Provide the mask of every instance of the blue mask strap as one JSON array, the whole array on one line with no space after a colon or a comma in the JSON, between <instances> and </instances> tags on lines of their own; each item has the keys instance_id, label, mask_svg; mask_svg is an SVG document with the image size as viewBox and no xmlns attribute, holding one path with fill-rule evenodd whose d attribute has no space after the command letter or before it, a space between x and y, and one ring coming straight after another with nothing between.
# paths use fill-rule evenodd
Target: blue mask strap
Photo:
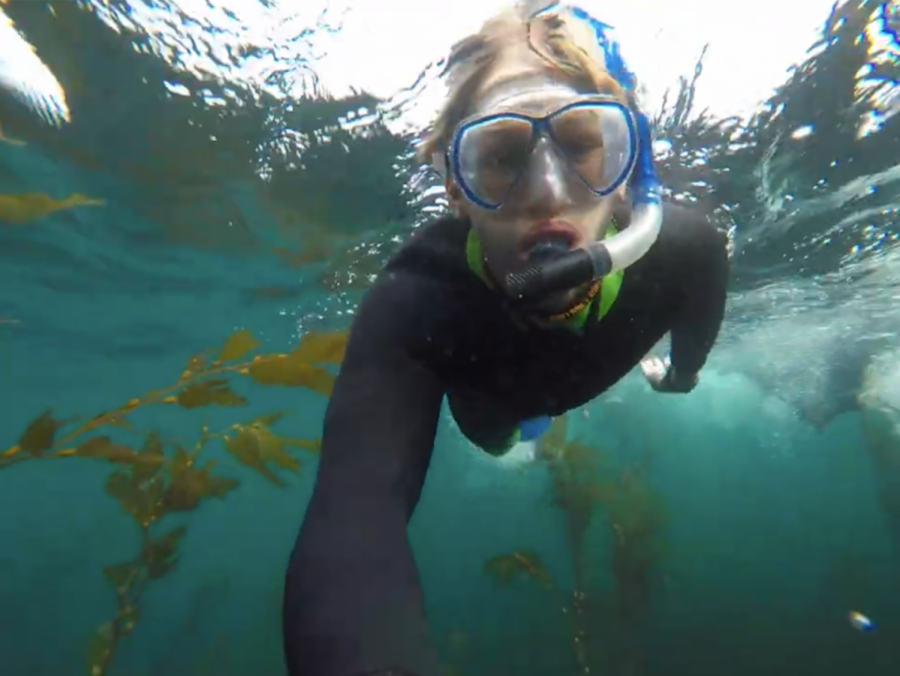
<instances>
[{"instance_id":1,"label":"blue mask strap","mask_svg":"<svg viewBox=\"0 0 900 676\"><path fill-rule=\"evenodd\" d=\"M633 204L657 203L661 202L661 185L655 169L652 148L652 139L649 122L646 116L640 112L636 112L635 117L637 125L639 149L636 164L630 180L633 193Z\"/></svg>"}]
</instances>

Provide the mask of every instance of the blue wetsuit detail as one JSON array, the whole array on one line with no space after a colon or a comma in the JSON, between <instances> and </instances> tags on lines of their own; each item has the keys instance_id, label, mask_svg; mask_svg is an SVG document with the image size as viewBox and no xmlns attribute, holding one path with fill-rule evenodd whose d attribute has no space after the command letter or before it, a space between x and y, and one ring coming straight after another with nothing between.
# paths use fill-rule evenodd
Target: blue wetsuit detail
<instances>
[{"instance_id":1,"label":"blue wetsuit detail","mask_svg":"<svg viewBox=\"0 0 900 676\"><path fill-rule=\"evenodd\" d=\"M543 435L551 427L552 419L548 416L542 416L521 421L519 425L520 434L519 441L531 441Z\"/></svg>"}]
</instances>

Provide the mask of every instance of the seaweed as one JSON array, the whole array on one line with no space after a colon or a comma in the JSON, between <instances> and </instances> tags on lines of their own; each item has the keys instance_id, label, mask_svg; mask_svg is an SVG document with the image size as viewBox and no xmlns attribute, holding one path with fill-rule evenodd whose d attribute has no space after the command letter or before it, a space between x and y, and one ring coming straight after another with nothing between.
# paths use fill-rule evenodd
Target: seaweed
<instances>
[{"instance_id":1,"label":"seaweed","mask_svg":"<svg viewBox=\"0 0 900 676\"><path fill-rule=\"evenodd\" d=\"M589 631L605 621L616 627L616 639L606 645L611 654L607 671L611 673L639 673L641 659L635 640L638 624L649 603L652 572L662 552L660 536L665 520L661 502L648 484L649 453L622 471L617 471L604 453L578 439L568 441L568 425L565 416L556 419L537 447L537 456L549 469L551 484L551 502L564 513L568 554L572 569L573 590L569 593L548 574L536 553L526 550L493 557L485 565L485 571L499 583L508 584L519 576L536 580L554 595L553 603L558 607L561 596L563 613L570 624L573 649L579 669L584 673L598 670L597 657L590 651L599 641ZM599 595L590 588L589 568L585 559L585 539L598 512L603 512L611 546L611 573L615 582L612 603L601 605Z\"/></svg>"},{"instance_id":2,"label":"seaweed","mask_svg":"<svg viewBox=\"0 0 900 676\"><path fill-rule=\"evenodd\" d=\"M584 558L584 541L596 508L610 492L610 487L598 482L603 454L579 441L568 441L568 422L565 416L555 419L551 429L538 446L538 456L547 466L550 472L552 487L552 503L565 514L566 537L572 570L574 587L571 598L571 609L563 607L571 624L573 648L580 669L587 674L591 668L591 661L588 652L589 628L592 624L589 615L587 588L587 577Z\"/></svg>"},{"instance_id":3,"label":"seaweed","mask_svg":"<svg viewBox=\"0 0 900 676\"><path fill-rule=\"evenodd\" d=\"M543 586L549 589L553 589L555 585L551 576L547 571L537 553L530 550L518 550L514 552L493 557L486 562L484 568L486 573L494 579L498 584L507 585L517 578L524 577L535 579Z\"/></svg>"},{"instance_id":4,"label":"seaweed","mask_svg":"<svg viewBox=\"0 0 900 676\"><path fill-rule=\"evenodd\" d=\"M76 193L58 200L42 193L28 193L17 195L0 194L0 222L8 222L16 224L22 224L32 221L41 219L55 212L83 206L104 206L104 201ZM12 141L5 138L0 133L0 139L12 144Z\"/></svg>"},{"instance_id":5,"label":"seaweed","mask_svg":"<svg viewBox=\"0 0 900 676\"><path fill-rule=\"evenodd\" d=\"M140 616L141 600L148 584L169 575L177 566L179 548L187 531L185 525L167 528L162 522L170 515L194 511L206 500L225 497L239 486L239 480L220 474L215 461L200 457L212 442L217 442L241 464L254 470L276 487L286 486L282 474L298 472L302 463L296 452L317 453L320 441L283 436L272 430L285 414L279 411L265 414L213 433L204 422L197 441L187 448L178 440L165 440L156 429L140 433L130 422L130 416L138 409L156 405L175 405L188 411L212 406L243 407L249 401L232 388L232 380L244 376L259 384L303 387L329 395L335 378L325 367L342 362L347 333L306 333L292 353L249 356L261 346L250 332L242 330L231 335L220 349L190 357L177 380L164 388L141 395L112 410L105 411L83 422L80 418L57 419L49 408L26 426L17 444L0 454L0 469L31 460L84 458L105 461L116 467L106 480L105 491L133 521L140 534L140 547L133 558L104 568L103 573L115 592L116 615L96 629L88 649L88 669L91 676L106 675L121 641L133 632ZM144 439L138 448L119 441L112 437L113 427Z\"/></svg>"}]
</instances>

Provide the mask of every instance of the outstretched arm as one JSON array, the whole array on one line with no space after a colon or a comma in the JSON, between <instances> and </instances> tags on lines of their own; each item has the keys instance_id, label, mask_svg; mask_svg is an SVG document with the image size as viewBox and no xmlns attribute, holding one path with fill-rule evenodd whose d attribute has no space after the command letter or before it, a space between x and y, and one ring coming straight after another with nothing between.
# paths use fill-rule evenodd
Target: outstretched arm
<instances>
[{"instance_id":1,"label":"outstretched arm","mask_svg":"<svg viewBox=\"0 0 900 676\"><path fill-rule=\"evenodd\" d=\"M671 212L679 227L679 245L677 249L681 257L679 268L682 279L681 314L671 332L671 360L674 379L694 378L702 368L717 338L724 316L729 270L727 239L704 215L681 207L674 207Z\"/></svg>"},{"instance_id":2,"label":"outstretched arm","mask_svg":"<svg viewBox=\"0 0 900 676\"><path fill-rule=\"evenodd\" d=\"M444 388L436 375L409 350L411 332L421 329L415 314L422 294L421 283L398 274L385 274L365 300L350 335L346 356L327 411L317 483L288 566L283 609L283 632L288 671L291 676L356 676L389 668L404 669L421 676L435 674L436 665L428 647L423 598L416 566L407 538L407 523L418 501L431 456Z\"/></svg>"}]
</instances>

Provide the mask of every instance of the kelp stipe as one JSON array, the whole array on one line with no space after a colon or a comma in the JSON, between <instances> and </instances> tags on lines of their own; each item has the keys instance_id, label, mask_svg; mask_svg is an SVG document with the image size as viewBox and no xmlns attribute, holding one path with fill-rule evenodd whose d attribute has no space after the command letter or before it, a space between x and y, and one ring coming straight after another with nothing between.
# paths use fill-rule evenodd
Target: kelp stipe
<instances>
[{"instance_id":1,"label":"kelp stipe","mask_svg":"<svg viewBox=\"0 0 900 676\"><path fill-rule=\"evenodd\" d=\"M649 602L652 573L662 552L660 537L665 521L660 501L647 482L646 459L623 471L614 471L606 454L578 440L569 441L566 417L555 419L550 431L539 441L537 457L549 468L552 504L563 512L572 574L572 590L568 591L550 576L534 552L523 550L491 558L485 565L485 571L499 583L507 584L519 576L537 580L552 596L552 607L561 608L571 632L573 652L581 672L640 673L641 658L636 639L639 619L643 617ZM611 552L611 574L615 583L611 599L591 589L592 576L585 554L585 541L597 513L606 513L602 528L608 529ZM615 639L611 641L602 629L604 625L615 628ZM601 650L608 654L606 664L601 664Z\"/></svg>"}]
</instances>

